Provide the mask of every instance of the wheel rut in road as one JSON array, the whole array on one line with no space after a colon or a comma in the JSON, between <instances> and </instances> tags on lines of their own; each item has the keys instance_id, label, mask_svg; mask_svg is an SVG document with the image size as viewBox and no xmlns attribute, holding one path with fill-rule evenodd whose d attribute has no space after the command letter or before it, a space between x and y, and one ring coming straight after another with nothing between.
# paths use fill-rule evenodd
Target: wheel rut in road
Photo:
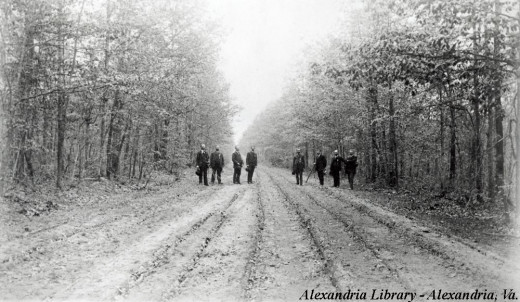
<instances>
[{"instance_id":1,"label":"wheel rut in road","mask_svg":"<svg viewBox=\"0 0 520 302\"><path fill-rule=\"evenodd\" d=\"M257 219L255 232L252 247L250 251L243 276L244 288L243 296L245 300L252 300L253 296L252 290L255 288L257 278L256 277L258 269L258 263L260 258L260 254L262 250L262 246L264 243L264 232L266 225L265 216L266 218L264 198L261 193L262 178L257 173L256 180L257 182L256 199L258 210L256 215Z\"/></svg>"},{"instance_id":2,"label":"wheel rut in road","mask_svg":"<svg viewBox=\"0 0 520 302\"><path fill-rule=\"evenodd\" d=\"M260 205L263 210L263 222L260 226L261 239L257 243L255 251L255 257L249 261L251 270L248 276L248 286L245 299L253 301L286 301L298 299L306 289L314 289L322 291L332 291L336 289L331 280L326 268L326 263L319 247L314 241L311 234L294 209L284 200L284 196L275 186L269 177L264 173L258 171L259 199Z\"/></svg>"},{"instance_id":3,"label":"wheel rut in road","mask_svg":"<svg viewBox=\"0 0 520 302\"><path fill-rule=\"evenodd\" d=\"M379 288L383 282L388 290L399 291L405 291L407 287L405 282L399 279L391 269L384 265L380 259L361 241L351 232L350 227L335 219L328 213L311 202L308 202L308 198L301 190L302 186L288 183L270 171L268 174L279 190L289 202L312 232L317 244L321 246L322 252L328 264L331 280L334 280L337 290L343 292L351 290Z\"/></svg>"},{"instance_id":4,"label":"wheel rut in road","mask_svg":"<svg viewBox=\"0 0 520 302\"><path fill-rule=\"evenodd\" d=\"M173 282L177 282L182 283L186 276L186 272L190 270L188 266L185 270L180 272L180 276L175 281L169 278L161 279L161 271L169 270L166 266L175 260L175 265L181 267L182 260L174 259L177 253L185 260L187 267L187 263L195 264L200 254L204 250L214 234L222 224L226 217L225 213L239 197L242 192L238 191L231 198L223 207L208 213L206 216L196 222L184 233L180 235L172 235L165 240L163 244L153 252L153 258L132 272L131 276L123 285L118 288L118 295L126 300L134 300L151 299L150 295L157 295L156 290L145 290L152 284L154 288L162 284L162 287L167 287ZM187 257L187 243L188 241L201 243L200 248L191 258ZM158 276L156 279L154 273Z\"/></svg>"},{"instance_id":5,"label":"wheel rut in road","mask_svg":"<svg viewBox=\"0 0 520 302\"><path fill-rule=\"evenodd\" d=\"M118 208L125 201L115 202L107 208L103 209L103 215L92 214L85 220L80 220L75 217L69 218L64 222L60 222L51 227L29 233L23 236L27 238L38 237L28 243L30 246L20 252L10 253L0 260L0 263L10 262L15 263L30 257L34 254L43 254L47 251L56 247L52 246L66 241L75 236L84 237L88 234L94 234L103 230L112 228L113 225L117 224L123 219L137 220L134 223L138 225L149 224L161 221L168 214L168 210L172 206L167 202L161 201L171 199L171 195L161 194L153 196L153 199L158 201L158 206L135 209L136 212L145 213L144 217L140 215L124 213ZM181 189L181 192L175 192L176 197L182 195L186 197L199 198L204 199L204 196L210 193L209 191L191 192L187 192ZM1 249L10 249L7 245ZM55 234L46 235L52 231ZM75 222L76 226L71 225Z\"/></svg>"},{"instance_id":6,"label":"wheel rut in road","mask_svg":"<svg viewBox=\"0 0 520 302\"><path fill-rule=\"evenodd\" d=\"M464 267L464 270L472 270L474 274L481 274L488 275L488 279L497 281L502 279L509 280L519 280L520 267L518 261L513 261L502 257L493 252L483 250L467 242L450 234L446 235L428 227L422 226L406 217L396 214L375 205L361 198L356 198L347 192L340 190L335 190L329 193L342 204L346 202L363 215L371 218L393 230L395 232L405 236L416 245L428 250L431 254L435 255L449 262L458 263L457 267ZM502 287L509 284L514 285L514 283L504 282L499 286Z\"/></svg>"},{"instance_id":7,"label":"wheel rut in road","mask_svg":"<svg viewBox=\"0 0 520 302\"><path fill-rule=\"evenodd\" d=\"M196 209L190 208L178 213L160 225L146 225L145 230L153 227L155 230L140 238L126 249L112 255L103 257L88 270L76 276L75 281L66 288L53 294L49 297L56 300L94 299L107 300L125 294L132 283L132 275L136 280L143 279L146 275L147 267L154 263L158 265L162 263L156 259L167 250L175 243L178 237L200 227L203 221L207 221L217 216L230 200L236 199L236 194L240 191L230 187L208 191L201 195L195 195L194 198L200 197L207 199L193 203L198 205Z\"/></svg>"},{"instance_id":8,"label":"wheel rut in road","mask_svg":"<svg viewBox=\"0 0 520 302\"><path fill-rule=\"evenodd\" d=\"M515 279L508 274L517 267L495 257L489 257L473 249L406 218L383 209L347 190L327 188L311 185L297 186L288 172L280 169L261 167L257 170L254 184L212 186L207 187L188 181L174 188L165 188L165 192L139 196L133 193L134 200L121 200L124 196L114 196L113 204L99 203L66 212L71 220L83 210L88 211L76 221L42 229L42 221L34 229L41 229L26 237L38 239L33 243L26 239L11 243L4 251L9 251L9 261L0 264L0 283L10 285L0 289L0 296L9 300L34 300L57 301L83 300L96 301L281 301L306 299L311 291L323 293L350 293L350 300L363 300L355 297L356 293L378 291L426 293L435 289L463 291L478 289L500 290L504 288L515 288ZM28 258L18 258L15 247L25 242L32 251Z\"/></svg>"},{"instance_id":9,"label":"wheel rut in road","mask_svg":"<svg viewBox=\"0 0 520 302\"><path fill-rule=\"evenodd\" d=\"M165 193L153 192L149 194L140 193L114 196L112 201L91 201L90 207L86 205L75 208L69 214L71 224L41 232L34 241L24 237L18 242L12 242L12 246L29 246L30 253L12 253L9 261L0 263L0 282L10 286L0 288L0 295L6 299L43 299L61 295L91 283L91 287L111 279L113 272L103 268L103 264L117 272L130 264L126 264L114 269L112 263L118 263L117 255L124 255L129 250L146 250L148 245L139 246L142 239L149 235L152 229L160 229L165 222L188 213L191 209L186 204L204 204L210 194L219 188L197 192L186 187L181 186L168 189ZM184 198L174 202L174 198L180 196ZM146 199L146 203L140 203L141 199Z\"/></svg>"},{"instance_id":10,"label":"wheel rut in road","mask_svg":"<svg viewBox=\"0 0 520 302\"><path fill-rule=\"evenodd\" d=\"M257 196L255 186L242 185L244 192L227 210L223 212L210 230L199 235L203 240L202 244L193 238L186 239L186 246L179 246L178 251L183 250L190 259L186 265L182 265L182 270L178 272L180 253L171 258L175 265L165 266L165 274L173 281L161 295L159 301L221 301L225 300L232 301L243 300L246 284L244 280L244 273L255 243L255 229L257 225L258 206L255 200ZM153 286L158 285L154 281Z\"/></svg>"},{"instance_id":11,"label":"wheel rut in road","mask_svg":"<svg viewBox=\"0 0 520 302\"><path fill-rule=\"evenodd\" d=\"M301 200L306 200L320 208L345 226L371 250L375 257L379 258L408 288L418 293L424 293L436 288L442 288L446 290L471 290L477 288L500 288L514 285L507 276L504 272L496 268L490 269L490 263L494 263L493 258L481 259L480 265L471 260L463 261L460 257L446 256L445 251L439 252L438 248L431 249L432 243L416 238L417 230L411 230L395 225L401 223L382 218L380 213L375 214L376 208L368 213L360 210L358 205L361 201L353 201L347 192L333 188L320 188L316 186L303 186L300 191L302 196ZM282 175L277 169L276 174L280 183L291 181L288 176ZM475 255L474 251L467 248L457 253ZM337 198L340 193L343 198ZM319 209L312 212L319 213Z\"/></svg>"}]
</instances>

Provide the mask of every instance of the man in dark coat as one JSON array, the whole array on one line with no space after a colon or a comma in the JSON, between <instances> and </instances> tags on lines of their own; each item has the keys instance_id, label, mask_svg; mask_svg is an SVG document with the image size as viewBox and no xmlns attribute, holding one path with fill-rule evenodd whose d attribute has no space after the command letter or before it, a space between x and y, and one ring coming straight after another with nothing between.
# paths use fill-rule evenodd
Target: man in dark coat
<instances>
[{"instance_id":1,"label":"man in dark coat","mask_svg":"<svg viewBox=\"0 0 520 302\"><path fill-rule=\"evenodd\" d=\"M339 155L337 150L335 150L333 156L330 167L330 173L333 177L334 181L334 187L339 187L340 185L340 175L341 167L344 161L344 159L340 156Z\"/></svg>"},{"instance_id":2,"label":"man in dark coat","mask_svg":"<svg viewBox=\"0 0 520 302\"><path fill-rule=\"evenodd\" d=\"M219 150L219 146L216 146L216 150L211 154L210 159L210 165L212 169L211 183L214 184L215 180L215 174L218 181L218 184L221 184L221 174L224 164L224 158L222 154Z\"/></svg>"},{"instance_id":3,"label":"man in dark coat","mask_svg":"<svg viewBox=\"0 0 520 302\"><path fill-rule=\"evenodd\" d=\"M324 177L325 169L327 165L327 161L325 156L321 154L321 152L322 151L318 150L314 165L315 165L316 172L317 172L320 184L322 187L324 184Z\"/></svg>"},{"instance_id":4,"label":"man in dark coat","mask_svg":"<svg viewBox=\"0 0 520 302\"><path fill-rule=\"evenodd\" d=\"M209 165L209 155L205 150L205 145L201 143L201 150L197 153L196 160L197 167L200 171L199 178L199 184L202 184L202 180L204 179L204 186L208 186L207 172Z\"/></svg>"},{"instance_id":5,"label":"man in dark coat","mask_svg":"<svg viewBox=\"0 0 520 302\"><path fill-rule=\"evenodd\" d=\"M303 185L303 173L305 166L305 159L303 155L301 155L300 149L297 149L297 153L295 157L293 159L293 165L292 169L293 171L292 175L296 175L296 179L297 185Z\"/></svg>"},{"instance_id":6,"label":"man in dark coat","mask_svg":"<svg viewBox=\"0 0 520 302\"><path fill-rule=\"evenodd\" d=\"M251 151L247 153L246 159L246 163L247 167L246 169L248 172L248 184L252 184L253 183L252 179L254 171L257 165L257 155L254 151L254 147L251 147Z\"/></svg>"},{"instance_id":7,"label":"man in dark coat","mask_svg":"<svg viewBox=\"0 0 520 302\"><path fill-rule=\"evenodd\" d=\"M356 173L356 169L358 165L357 160L357 156L354 155L354 151L350 150L348 155L345 160L345 174L347 175L351 190L353 190L353 187L354 177Z\"/></svg>"},{"instance_id":8,"label":"man in dark coat","mask_svg":"<svg viewBox=\"0 0 520 302\"><path fill-rule=\"evenodd\" d=\"M240 184L240 179L241 169L243 165L243 161L240 152L239 154L239 150L238 146L235 146L235 151L232 155L233 169L234 167L233 182L235 184Z\"/></svg>"}]
</instances>

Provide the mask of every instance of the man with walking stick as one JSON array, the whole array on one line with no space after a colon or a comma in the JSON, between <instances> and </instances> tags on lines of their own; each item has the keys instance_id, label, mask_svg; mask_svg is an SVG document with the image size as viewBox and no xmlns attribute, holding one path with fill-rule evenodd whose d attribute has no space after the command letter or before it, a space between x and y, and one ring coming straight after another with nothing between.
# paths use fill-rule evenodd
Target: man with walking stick
<instances>
[{"instance_id":1,"label":"man with walking stick","mask_svg":"<svg viewBox=\"0 0 520 302\"><path fill-rule=\"evenodd\" d=\"M324 184L324 176L325 170L327 163L326 157L323 155L322 155L320 150L317 151L317 156L314 165L317 172L320 184L322 187Z\"/></svg>"}]
</instances>

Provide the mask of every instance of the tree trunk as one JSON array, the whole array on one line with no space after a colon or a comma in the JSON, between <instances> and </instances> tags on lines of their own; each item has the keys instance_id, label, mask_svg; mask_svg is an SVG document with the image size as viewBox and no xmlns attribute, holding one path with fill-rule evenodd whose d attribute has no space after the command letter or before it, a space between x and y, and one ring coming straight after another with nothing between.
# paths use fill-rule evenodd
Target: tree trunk
<instances>
[{"instance_id":1,"label":"tree trunk","mask_svg":"<svg viewBox=\"0 0 520 302\"><path fill-rule=\"evenodd\" d=\"M139 155L138 149L139 151L140 134L140 130L138 126L137 125L136 130L135 139L133 147L133 161L131 169L131 175L130 175L133 179L135 176L136 169L136 165L138 158L138 153Z\"/></svg>"},{"instance_id":2,"label":"tree trunk","mask_svg":"<svg viewBox=\"0 0 520 302\"><path fill-rule=\"evenodd\" d=\"M377 96L377 87L369 87L368 92L369 96L370 116L370 127L371 147L370 151L371 155L371 161L370 178L371 182L376 182L377 172L377 133L376 129L377 125L376 118Z\"/></svg>"},{"instance_id":3,"label":"tree trunk","mask_svg":"<svg viewBox=\"0 0 520 302\"><path fill-rule=\"evenodd\" d=\"M121 135L121 139L117 147L117 161L116 163L117 165L115 174L118 175L120 170L121 164L121 156L124 144L127 139L129 128L130 123L127 123L124 130L123 129L123 134Z\"/></svg>"},{"instance_id":4,"label":"tree trunk","mask_svg":"<svg viewBox=\"0 0 520 302\"><path fill-rule=\"evenodd\" d=\"M101 100L101 104L100 113L101 117L100 126L100 144L98 156L99 156L98 161L98 178L104 177L105 173L106 167L104 159L105 151L105 111L107 100L105 96L103 96Z\"/></svg>"},{"instance_id":5,"label":"tree trunk","mask_svg":"<svg viewBox=\"0 0 520 302\"><path fill-rule=\"evenodd\" d=\"M520 68L518 68L516 73L517 78L516 107L516 120L517 118L516 127L516 183L516 200L517 204L515 206L518 208L520 200L520 143ZM520 63L520 52L517 59ZM519 4L520 4L520 0L519 0ZM520 16L520 11L519 14Z\"/></svg>"},{"instance_id":6,"label":"tree trunk","mask_svg":"<svg viewBox=\"0 0 520 302\"><path fill-rule=\"evenodd\" d=\"M520 200L520 184L519 186L520 180L520 67L518 67L516 71L516 81L517 79L516 88L516 102L515 106L516 110L516 152L516 186L515 184L516 190L516 202L517 202L516 206L518 207ZM518 24L520 27L520 9L518 12ZM517 51L517 62L520 62L520 53ZM518 4L520 7L520 0L518 0ZM514 175L513 178L514 180Z\"/></svg>"},{"instance_id":7,"label":"tree trunk","mask_svg":"<svg viewBox=\"0 0 520 302\"><path fill-rule=\"evenodd\" d=\"M57 149L57 163L56 186L61 189L62 187L62 179L64 175L64 145L67 119L66 118L67 103L68 98L64 90L66 81L65 80L65 41L65 36L60 25L58 29L59 35L58 64L60 64L59 69L57 111L57 143L56 147ZM63 4L60 4L59 13L63 19Z\"/></svg>"},{"instance_id":8,"label":"tree trunk","mask_svg":"<svg viewBox=\"0 0 520 302\"><path fill-rule=\"evenodd\" d=\"M486 144L487 166L488 185L487 187L488 197L492 199L495 197L495 189L494 158L493 146L494 138L494 129L493 125L494 119L494 113L493 108L491 105L492 101L490 97L489 105L487 112L488 125L486 134L487 140Z\"/></svg>"},{"instance_id":9,"label":"tree trunk","mask_svg":"<svg viewBox=\"0 0 520 302\"><path fill-rule=\"evenodd\" d=\"M472 184L477 192L479 201L481 201L482 187L482 161L481 138L480 128L481 124L480 103L480 94L478 64L477 58L475 54L474 60L473 85L474 92L472 98L472 107L474 116L472 148L470 153L471 157L471 163L469 171L469 178L471 181L474 176L474 181ZM480 40L477 34L481 27L475 24L475 31L473 37L474 52L478 54L478 41Z\"/></svg>"},{"instance_id":10,"label":"tree trunk","mask_svg":"<svg viewBox=\"0 0 520 302\"><path fill-rule=\"evenodd\" d=\"M481 119L479 101L478 99L474 99L472 103L474 114L473 140L472 144L471 161L471 167L469 176L470 180L474 175L474 184L478 194L482 194L482 161L481 134L480 129Z\"/></svg>"},{"instance_id":11,"label":"tree trunk","mask_svg":"<svg viewBox=\"0 0 520 302\"><path fill-rule=\"evenodd\" d=\"M495 196L497 192L499 196L503 197L502 193L503 193L505 167L504 160L504 134L503 125L504 111L502 107L501 100L502 82L500 78L496 75L494 85L494 111L495 145L495 178L493 192ZM499 31L494 33L494 53L497 57L500 48ZM495 0L495 9L497 13L501 13L500 1ZM496 65L497 69L499 67L497 63Z\"/></svg>"},{"instance_id":12,"label":"tree trunk","mask_svg":"<svg viewBox=\"0 0 520 302\"><path fill-rule=\"evenodd\" d=\"M108 168L103 164L107 162L104 160L105 150L104 151L105 143L105 113L107 101L107 91L104 91L101 100L101 105L100 112L101 116L100 131L100 143L98 171L98 178L102 177ZM108 28L110 28L110 24L111 10L110 0L107 0L106 7L106 22L107 30L105 33L104 58L104 67L105 73L108 73L108 70L110 58L110 34Z\"/></svg>"},{"instance_id":13,"label":"tree trunk","mask_svg":"<svg viewBox=\"0 0 520 302\"><path fill-rule=\"evenodd\" d=\"M393 94L390 90L389 101L389 113L390 117L389 126L389 168L388 175L389 185L392 187L399 187L398 180L398 166L397 147L397 143L395 122L395 118L394 99ZM389 89L391 90L391 84Z\"/></svg>"},{"instance_id":14,"label":"tree trunk","mask_svg":"<svg viewBox=\"0 0 520 302\"><path fill-rule=\"evenodd\" d=\"M112 141L113 133L114 115L115 115L113 106L110 113L110 116L107 135L106 156L106 174L108 179L111 179L112 173Z\"/></svg>"},{"instance_id":15,"label":"tree trunk","mask_svg":"<svg viewBox=\"0 0 520 302\"><path fill-rule=\"evenodd\" d=\"M444 174L444 168L443 170L444 165L445 149L444 143L445 137L445 112L443 104L442 106L443 100L442 89L439 89L439 101L441 105L439 106L440 114L440 134L439 138L440 148L440 156L438 166L437 178L440 184L440 189L442 192L445 191Z\"/></svg>"},{"instance_id":16,"label":"tree trunk","mask_svg":"<svg viewBox=\"0 0 520 302\"><path fill-rule=\"evenodd\" d=\"M379 175L384 179L388 180L388 174L387 176L388 166L388 148L387 146L388 144L386 132L385 123L380 123L381 144L379 148L380 165L379 166Z\"/></svg>"},{"instance_id":17,"label":"tree trunk","mask_svg":"<svg viewBox=\"0 0 520 302\"><path fill-rule=\"evenodd\" d=\"M154 132L153 137L154 143L153 141L154 147L154 148L153 160L155 164L161 160L161 133L162 127L160 126L160 122L156 122L155 124L154 122Z\"/></svg>"},{"instance_id":18,"label":"tree trunk","mask_svg":"<svg viewBox=\"0 0 520 302\"><path fill-rule=\"evenodd\" d=\"M473 108L475 116L474 135L475 153L475 157L473 161L475 165L475 188L477 192L477 198L479 202L483 201L482 197L483 189L483 162L481 130L481 119L482 119L480 111L481 96L481 92L479 77L479 71L477 63L477 59L475 56L474 65L475 69L474 74L474 89ZM477 32L475 32L474 49L475 53L478 53L478 44L480 41L480 36L477 36ZM476 29L480 32L480 24Z\"/></svg>"},{"instance_id":19,"label":"tree trunk","mask_svg":"<svg viewBox=\"0 0 520 302\"><path fill-rule=\"evenodd\" d=\"M309 165L309 154L308 149L309 151L309 144L307 140L305 143L305 163L307 168Z\"/></svg>"},{"instance_id":20,"label":"tree trunk","mask_svg":"<svg viewBox=\"0 0 520 302\"><path fill-rule=\"evenodd\" d=\"M131 152L130 148L132 140L134 130L133 128L132 121L128 120L126 135L127 137L125 141L125 145L123 149L124 154L122 158L120 156L122 164L121 167L121 175L124 175L130 167L131 165Z\"/></svg>"},{"instance_id":21,"label":"tree trunk","mask_svg":"<svg viewBox=\"0 0 520 302\"><path fill-rule=\"evenodd\" d=\"M456 172L457 174L456 167L456 161L457 163L456 156L456 120L455 109L452 103L449 108L450 110L450 156L449 173L450 189L455 189Z\"/></svg>"},{"instance_id":22,"label":"tree trunk","mask_svg":"<svg viewBox=\"0 0 520 302\"><path fill-rule=\"evenodd\" d=\"M65 93L62 89L58 94L57 111L58 115L57 124L57 167L56 186L61 189L62 187L62 178L64 175L64 146L66 126L66 106L67 102Z\"/></svg>"},{"instance_id":23,"label":"tree trunk","mask_svg":"<svg viewBox=\"0 0 520 302\"><path fill-rule=\"evenodd\" d=\"M48 104L47 99L45 96L42 100L43 104L43 112L42 116L43 120L42 129L42 145L43 147L47 152L44 153L41 158L41 166L46 165L48 161L47 154L52 153L47 151L52 150L51 141L49 134L50 134L51 130L51 119L50 115L52 111L50 110Z\"/></svg>"}]
</instances>

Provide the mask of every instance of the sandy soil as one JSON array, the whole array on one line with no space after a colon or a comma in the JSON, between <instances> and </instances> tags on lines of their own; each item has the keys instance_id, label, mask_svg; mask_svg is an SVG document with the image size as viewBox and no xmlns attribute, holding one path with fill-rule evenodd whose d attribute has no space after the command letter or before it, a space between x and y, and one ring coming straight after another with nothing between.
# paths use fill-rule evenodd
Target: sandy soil
<instances>
[{"instance_id":1,"label":"sandy soil","mask_svg":"<svg viewBox=\"0 0 520 302\"><path fill-rule=\"evenodd\" d=\"M194 176L155 190L141 191L108 192L97 199L71 198L70 202L63 202L57 209L36 217L19 214L16 205L6 205L7 217L0 248L0 301L293 301L310 297L312 292L368 293L366 298L351 296L350 300L370 300L373 291L415 293L414 301L425 301L433 291L481 291L496 292L498 301L503 301L503 289L520 290L518 242L511 241L508 254L493 250L493 246L481 247L473 241L443 233L443 229L397 214L374 203L364 195L342 188L320 187L314 179L299 187L287 170L259 167L254 178L254 184L233 185L229 174L224 177L224 185L200 186Z\"/></svg>"}]
</instances>

